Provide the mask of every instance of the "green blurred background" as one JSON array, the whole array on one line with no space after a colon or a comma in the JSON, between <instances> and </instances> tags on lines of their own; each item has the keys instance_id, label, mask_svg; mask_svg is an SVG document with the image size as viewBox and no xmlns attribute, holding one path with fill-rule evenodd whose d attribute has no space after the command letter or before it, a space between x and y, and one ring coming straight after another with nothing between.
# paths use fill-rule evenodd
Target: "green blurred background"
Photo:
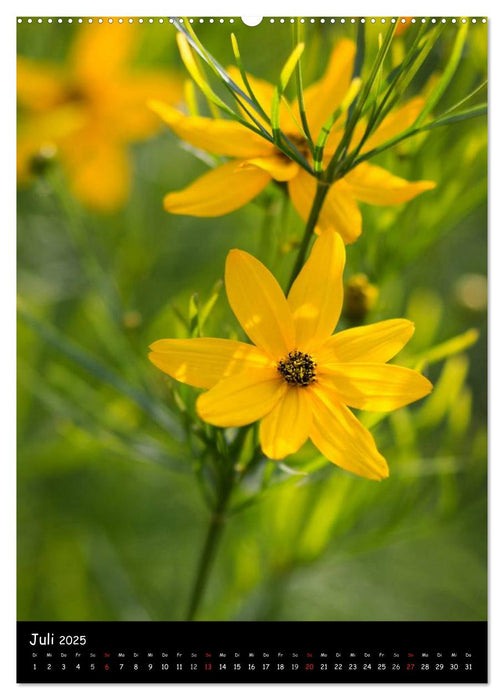
<instances>
[{"instance_id":1,"label":"green blurred background","mask_svg":"<svg viewBox=\"0 0 504 700\"><path fill-rule=\"evenodd\" d=\"M158 338L180 336L193 291L206 301L222 273L228 249L239 246L272 265L285 282L295 254L291 246L301 235L303 224L274 184L244 209L217 219L178 218L162 211L163 194L184 187L209 167L162 128L156 136L128 147L134 170L133 190L125 206L110 216L94 213L54 188L63 176L57 168L18 191L18 287L20 298L18 393L19 464L18 469L18 618L22 620L183 620L208 515L192 471L192 457L184 441L168 434L172 424L170 381L147 362L147 345ZM397 317L413 319L417 329L404 357L416 356L472 327L481 333L474 346L425 367L436 388L430 397L377 423L372 432L390 465L391 478L376 484L325 464L309 446L283 466L274 466L270 487L259 501L229 521L201 611L200 619L373 620L485 620L486 616L486 122L480 118L432 131L385 154L377 162L407 179L435 179L438 188L401 207L363 207L364 233L347 251L346 279L363 272L380 293L365 322ZM236 19L233 25L205 22L195 28L204 44L225 66L232 61L230 30L236 33L249 72L274 82L293 44L289 25L266 21L250 29ZM24 24L18 26L18 52L24 56L63 63L78 30L78 24ZM439 110L458 101L477 86L486 76L486 26L471 26L463 60ZM142 26L136 64L170 68L186 78L174 41L174 29L167 23ZM306 26L305 75L307 84L320 75L332 46L342 36L354 37L354 26L327 21ZM456 29L448 24L409 93L423 92L447 60ZM238 327L221 293L206 328L206 335L237 333ZM379 28L367 25L368 62L376 49ZM407 30L396 41L397 56L409 39ZM303 474L306 463L319 466ZM286 253L274 261L273 250Z\"/></svg>"}]
</instances>

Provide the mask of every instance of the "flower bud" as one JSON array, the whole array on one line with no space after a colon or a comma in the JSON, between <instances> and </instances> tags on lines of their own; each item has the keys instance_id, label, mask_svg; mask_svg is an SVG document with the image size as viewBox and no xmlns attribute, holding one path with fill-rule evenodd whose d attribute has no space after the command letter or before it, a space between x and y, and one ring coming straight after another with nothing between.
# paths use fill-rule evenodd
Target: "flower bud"
<instances>
[{"instance_id":1,"label":"flower bud","mask_svg":"<svg viewBox=\"0 0 504 700\"><path fill-rule=\"evenodd\" d=\"M48 170L54 163L57 153L57 147L52 143L46 143L40 147L36 153L31 157L29 167L31 173L35 176L42 176L46 174Z\"/></svg>"},{"instance_id":2,"label":"flower bud","mask_svg":"<svg viewBox=\"0 0 504 700\"><path fill-rule=\"evenodd\" d=\"M366 275L362 273L353 275L349 278L345 286L343 313L347 320L354 324L358 324L362 322L367 314L373 307L376 301L378 294L378 288L370 283Z\"/></svg>"}]
</instances>

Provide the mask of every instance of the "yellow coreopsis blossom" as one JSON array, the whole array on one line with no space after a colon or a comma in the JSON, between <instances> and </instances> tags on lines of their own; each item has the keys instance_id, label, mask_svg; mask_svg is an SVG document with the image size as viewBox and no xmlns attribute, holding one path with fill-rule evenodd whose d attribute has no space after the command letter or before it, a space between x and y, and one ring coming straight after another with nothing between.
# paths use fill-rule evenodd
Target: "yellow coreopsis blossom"
<instances>
[{"instance_id":1,"label":"yellow coreopsis blossom","mask_svg":"<svg viewBox=\"0 0 504 700\"><path fill-rule=\"evenodd\" d=\"M127 150L128 143L150 136L158 130L158 121L145 104L152 97L176 103L182 96L182 81L164 71L149 69L133 70L130 64L139 39L137 24L119 23L115 20L112 24L94 22L81 28L75 39L68 59L64 65L22 57L18 57L17 76L17 91L20 116L18 131L18 179L22 183L30 179L33 161L44 150L54 150L61 161L73 193L86 205L97 210L111 211L123 204L129 194L131 171Z\"/></svg>"},{"instance_id":2,"label":"yellow coreopsis blossom","mask_svg":"<svg viewBox=\"0 0 504 700\"><path fill-rule=\"evenodd\" d=\"M290 159L274 145L238 122L230 120L187 115L168 105L155 101L150 106L180 138L197 148L232 159L201 177L184 190L167 194L164 200L164 208L171 213L207 217L223 215L239 208L251 200L273 180L287 183L290 200L302 218L307 220L315 194L317 180L297 163ZM350 244L361 234L362 220L358 202L380 205L395 205L408 201L421 193L434 187L435 183L428 181L411 182L396 176L381 167L363 162L331 186L319 216L316 232L336 231ZM325 121L338 109L350 87L356 47L353 41L343 40L338 43L332 52L325 75L304 91L305 109L310 132L315 142ZM367 152L411 126L425 105L422 97L415 97L386 117L366 143L363 153ZM306 159L310 160L309 147L301 130L297 101L287 109L284 104L280 114L280 129ZM274 94L274 85L248 75L248 81L257 100L268 115ZM336 125L327 142L324 153L325 161L334 154L344 132ZM365 122L361 121L356 128L351 146L357 145L364 132ZM227 71L236 84L245 89L239 71L232 67Z\"/></svg>"},{"instance_id":3,"label":"yellow coreopsis blossom","mask_svg":"<svg viewBox=\"0 0 504 700\"><path fill-rule=\"evenodd\" d=\"M260 441L263 452L271 459L282 459L300 449L309 438L328 460L345 469L371 479L381 479L389 475L386 460L378 451L371 434L347 407L373 411L391 411L423 397L431 391L432 385L424 376L408 368L386 364L407 343L414 331L413 323L404 319L389 320L332 334L340 316L343 298L344 243L338 234L324 233L316 240L311 253L286 298L274 277L256 258L241 250L233 250L228 254L225 275L226 292L232 309L253 345L228 339L204 338L158 340L151 347L150 360L161 370L181 382L208 390L197 398L197 412L203 420L220 427L243 426L260 420Z\"/></svg>"}]
</instances>

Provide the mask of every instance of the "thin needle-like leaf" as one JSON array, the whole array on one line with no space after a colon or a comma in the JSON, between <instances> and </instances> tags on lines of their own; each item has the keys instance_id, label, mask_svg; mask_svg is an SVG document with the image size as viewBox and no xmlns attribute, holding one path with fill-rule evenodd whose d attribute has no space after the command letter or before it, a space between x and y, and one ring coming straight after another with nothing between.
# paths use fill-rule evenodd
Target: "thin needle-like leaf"
<instances>
[{"instance_id":1,"label":"thin needle-like leaf","mask_svg":"<svg viewBox=\"0 0 504 700\"><path fill-rule=\"evenodd\" d=\"M186 24L182 25L177 19L174 23L180 33L212 70L230 93L233 98L255 126L257 132L264 136L268 134L259 120L250 112L250 107L255 111L261 113L261 109L231 78L226 71L216 59L210 54L199 40L193 29L186 19ZM252 124L242 121L248 128L252 128ZM234 113L236 118L239 116Z\"/></svg>"},{"instance_id":2,"label":"thin needle-like leaf","mask_svg":"<svg viewBox=\"0 0 504 700\"><path fill-rule=\"evenodd\" d=\"M322 172L323 156L325 146L330 133L333 127L354 100L362 84L361 78L354 78L351 83L348 91L339 107L329 118L322 127L315 149L314 156L314 172Z\"/></svg>"},{"instance_id":3,"label":"thin needle-like leaf","mask_svg":"<svg viewBox=\"0 0 504 700\"><path fill-rule=\"evenodd\" d=\"M235 112L215 94L202 74L197 64L188 42L184 34L179 33L176 38L182 60L191 77L206 97L225 112L231 116L236 116Z\"/></svg>"},{"instance_id":4,"label":"thin needle-like leaf","mask_svg":"<svg viewBox=\"0 0 504 700\"><path fill-rule=\"evenodd\" d=\"M327 168L327 178L330 182L334 179L341 155L345 153L348 147L355 127L363 109L372 88L378 75L379 70L387 55L396 29L396 24L391 24L388 30L384 41L377 55L369 77L365 82L363 87L360 93L350 119L348 120L345 128L345 132L337 149Z\"/></svg>"},{"instance_id":5,"label":"thin needle-like leaf","mask_svg":"<svg viewBox=\"0 0 504 700\"><path fill-rule=\"evenodd\" d=\"M451 111L442 115L438 118L422 126L410 129L398 135L376 148L364 154L355 160L350 166L346 165L341 168L341 173L343 174L360 163L370 159L394 146L404 140L412 137L421 132L433 129L453 123L466 120L480 116L484 116L487 112L487 104L485 103L451 115Z\"/></svg>"},{"instance_id":6,"label":"thin needle-like leaf","mask_svg":"<svg viewBox=\"0 0 504 700\"><path fill-rule=\"evenodd\" d=\"M408 365L414 367L417 371L421 371L425 365L435 363L462 352L466 350L477 342L480 334L478 330L473 328L438 345L426 351L420 355L410 359Z\"/></svg>"},{"instance_id":7,"label":"thin needle-like leaf","mask_svg":"<svg viewBox=\"0 0 504 700\"><path fill-rule=\"evenodd\" d=\"M199 113L194 82L190 79L184 81L184 101L187 106L189 115L192 116L199 116Z\"/></svg>"},{"instance_id":8,"label":"thin needle-like leaf","mask_svg":"<svg viewBox=\"0 0 504 700\"><path fill-rule=\"evenodd\" d=\"M442 75L439 81L427 100L423 109L414 122L414 126L420 125L431 111L435 108L450 83L457 68L460 62L466 39L469 26L468 24L462 24L459 29L455 40L453 49L450 58Z\"/></svg>"},{"instance_id":9,"label":"thin needle-like leaf","mask_svg":"<svg viewBox=\"0 0 504 700\"><path fill-rule=\"evenodd\" d=\"M271 138L260 122L254 117L250 113L240 100L234 89L229 86L230 81L224 81L224 85L232 92L234 98L238 104L251 120L250 122L242 118L240 114L227 105L212 89L199 68L191 49L194 43L189 41L185 32L180 32L177 36L177 42L182 59L186 68L195 82L209 101L213 103L232 118L240 123L247 128L270 140ZM221 78L223 77L221 71L216 72ZM241 94L245 94L240 90L237 86L237 91Z\"/></svg>"},{"instance_id":10,"label":"thin needle-like leaf","mask_svg":"<svg viewBox=\"0 0 504 700\"><path fill-rule=\"evenodd\" d=\"M360 78L365 58L365 25L359 22L357 26L357 33L356 52L353 69L352 78ZM347 120L351 119L353 110L356 104L353 101L350 106L349 105Z\"/></svg>"},{"instance_id":11,"label":"thin needle-like leaf","mask_svg":"<svg viewBox=\"0 0 504 700\"><path fill-rule=\"evenodd\" d=\"M279 143L281 139L280 120L280 104L281 98L294 71L304 49L303 43L297 45L288 58L281 72L279 81L275 89L273 96L271 110L271 121L274 143Z\"/></svg>"},{"instance_id":12,"label":"thin needle-like leaf","mask_svg":"<svg viewBox=\"0 0 504 700\"><path fill-rule=\"evenodd\" d=\"M440 31L440 26L437 27L436 32L430 35L430 43L427 44L428 35L431 30L430 26L426 25L420 27L408 52L401 64L392 71L387 78L388 86L384 96L376 107L372 111L365 131L355 151L355 155L359 154L367 138L372 134L398 101L435 42Z\"/></svg>"},{"instance_id":13,"label":"thin needle-like leaf","mask_svg":"<svg viewBox=\"0 0 504 700\"><path fill-rule=\"evenodd\" d=\"M487 79L479 85L470 93L465 97L447 110L444 114L446 115L462 106L469 101L481 90L487 86Z\"/></svg>"},{"instance_id":14,"label":"thin needle-like leaf","mask_svg":"<svg viewBox=\"0 0 504 700\"><path fill-rule=\"evenodd\" d=\"M246 87L251 99L265 121L269 124L269 117L255 95L250 83L242 61L236 36L232 32L231 39L232 47L236 62L242 78L243 82Z\"/></svg>"},{"instance_id":15,"label":"thin needle-like leaf","mask_svg":"<svg viewBox=\"0 0 504 700\"><path fill-rule=\"evenodd\" d=\"M206 49L200 41L191 26L187 21L184 25L174 18L174 24L181 34L185 37L187 42L191 45L196 52L219 77L237 94L241 96L244 100L248 102L250 106L255 108L254 104L246 94L230 77L222 66Z\"/></svg>"},{"instance_id":16,"label":"thin needle-like leaf","mask_svg":"<svg viewBox=\"0 0 504 700\"><path fill-rule=\"evenodd\" d=\"M302 127L305 137L313 153L314 146L308 122L305 108L303 84L301 60L299 60L296 65L296 90L298 106ZM298 18L294 25L294 42L295 46L299 45L303 43L301 39L301 25Z\"/></svg>"}]
</instances>

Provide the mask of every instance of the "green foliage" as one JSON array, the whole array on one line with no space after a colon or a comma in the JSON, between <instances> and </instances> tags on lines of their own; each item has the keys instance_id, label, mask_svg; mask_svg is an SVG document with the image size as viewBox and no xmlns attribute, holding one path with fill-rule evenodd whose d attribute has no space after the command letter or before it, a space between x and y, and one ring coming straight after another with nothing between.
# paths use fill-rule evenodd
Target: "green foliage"
<instances>
[{"instance_id":1,"label":"green foliage","mask_svg":"<svg viewBox=\"0 0 504 700\"><path fill-rule=\"evenodd\" d=\"M363 271L379 289L378 301L365 322L403 316L416 322L416 333L397 363L423 369L436 386L430 398L390 415L363 414L390 466L391 479L375 484L335 469L309 445L282 464L271 462L255 451L255 430L221 432L200 423L193 408L197 391L167 379L147 362L148 344L161 337L220 336L237 338L238 328L221 290L224 261L230 247L240 247L275 265L283 282L288 279L304 229L280 187L273 185L255 202L225 218L203 219L170 216L162 211L162 196L203 172L203 166L167 131L130 149L135 169L133 194L123 211L99 217L73 201L58 170L19 192L19 619L181 619L184 615L210 507L214 508L221 463L239 472L239 486L230 501L232 526L225 530L200 617L208 619L483 619L486 614L486 308L457 294L459 282L467 274L486 276L486 159L484 121L465 119L485 111L459 98L475 95L484 88L486 40L482 26L457 31L447 26L439 30L416 28L402 38L408 71L394 72L390 31L378 42L378 29L370 27L361 38L363 63L349 100L346 146L359 113L375 118L370 133L398 100L424 90L437 73L426 109L408 135L373 151L379 162L407 179L435 179L438 188L401 207L363 207L364 235L347 250L346 278ZM304 52L293 50L290 27L262 26L261 51L257 51L256 30L236 24L232 46L227 29L202 25L198 40L190 32L185 64L207 100L244 122L239 103L255 116L254 130L263 132L261 112L250 87L230 108L221 70L214 54L277 84L277 103L290 86L297 96L303 123L302 89L322 72L329 47L350 27L306 26ZM73 28L21 26L18 51L61 60L71 44ZM163 36L157 33L151 52L164 56ZM167 51L166 65L177 65L178 59ZM203 66L211 72L215 89L203 73ZM326 141L317 141L320 161Z\"/></svg>"}]
</instances>

